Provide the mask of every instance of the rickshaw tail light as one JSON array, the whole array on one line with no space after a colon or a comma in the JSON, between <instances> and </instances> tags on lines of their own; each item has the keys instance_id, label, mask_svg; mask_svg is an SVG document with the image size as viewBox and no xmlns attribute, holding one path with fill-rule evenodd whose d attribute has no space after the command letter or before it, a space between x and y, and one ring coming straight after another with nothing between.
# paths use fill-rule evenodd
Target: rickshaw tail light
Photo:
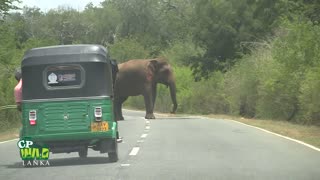
<instances>
[{"instance_id":1,"label":"rickshaw tail light","mask_svg":"<svg viewBox=\"0 0 320 180\"><path fill-rule=\"evenodd\" d=\"M30 125L36 125L37 116L36 111L37 110L33 110L29 111L29 121Z\"/></svg>"},{"instance_id":2,"label":"rickshaw tail light","mask_svg":"<svg viewBox=\"0 0 320 180\"><path fill-rule=\"evenodd\" d=\"M101 121L102 117L102 108L100 107L95 107L95 111L94 112L95 116L95 120L97 121Z\"/></svg>"}]
</instances>

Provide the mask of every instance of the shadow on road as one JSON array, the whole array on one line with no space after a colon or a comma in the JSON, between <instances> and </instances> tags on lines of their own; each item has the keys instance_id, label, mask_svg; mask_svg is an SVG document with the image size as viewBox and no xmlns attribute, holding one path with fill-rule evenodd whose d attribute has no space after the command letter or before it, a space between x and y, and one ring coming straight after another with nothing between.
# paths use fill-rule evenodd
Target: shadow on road
<instances>
[{"instance_id":1,"label":"shadow on road","mask_svg":"<svg viewBox=\"0 0 320 180\"><path fill-rule=\"evenodd\" d=\"M65 158L53 159L49 159L50 166L32 166L35 167L42 168L46 168L62 166L71 166L84 165L88 165L93 164L91 165L100 164L113 163L109 161L109 158L105 157L93 157L81 158L75 157L73 158ZM22 168L25 168L22 163L22 160L21 162L17 162L13 164L9 165L3 165L7 168L14 169Z\"/></svg>"},{"instance_id":2,"label":"shadow on road","mask_svg":"<svg viewBox=\"0 0 320 180\"><path fill-rule=\"evenodd\" d=\"M156 117L156 119L147 119L151 121L162 120L169 120L167 121L174 120L191 120L195 118L189 117Z\"/></svg>"}]
</instances>

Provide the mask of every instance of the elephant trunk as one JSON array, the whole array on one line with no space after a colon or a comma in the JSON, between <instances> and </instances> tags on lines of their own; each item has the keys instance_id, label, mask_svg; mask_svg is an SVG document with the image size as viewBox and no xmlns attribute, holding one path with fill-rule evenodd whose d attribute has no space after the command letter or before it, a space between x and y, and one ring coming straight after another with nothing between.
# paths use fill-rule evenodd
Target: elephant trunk
<instances>
[{"instance_id":1,"label":"elephant trunk","mask_svg":"<svg viewBox=\"0 0 320 180\"><path fill-rule=\"evenodd\" d=\"M177 106L176 93L176 86L174 81L169 83L170 93L173 104L173 109L172 107L171 113L175 113L178 105Z\"/></svg>"}]
</instances>

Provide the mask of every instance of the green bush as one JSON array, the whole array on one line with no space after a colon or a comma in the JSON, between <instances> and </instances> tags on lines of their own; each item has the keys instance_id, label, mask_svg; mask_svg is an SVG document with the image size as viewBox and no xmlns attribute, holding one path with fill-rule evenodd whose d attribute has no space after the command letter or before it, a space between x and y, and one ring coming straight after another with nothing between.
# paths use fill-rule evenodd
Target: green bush
<instances>
[{"instance_id":1,"label":"green bush","mask_svg":"<svg viewBox=\"0 0 320 180\"><path fill-rule=\"evenodd\" d=\"M318 63L320 57L319 53L320 49L320 30L318 26L314 26L311 22L296 21L295 23L285 23L286 30L284 34L274 39L271 50L273 61L272 65L268 69L270 72L265 71L265 74L261 76L261 85L259 91L261 98L259 102L259 112L262 117L277 119L285 119L289 120L298 118L297 114L299 113L300 105L299 101L303 101L302 98L300 89L305 78L306 72Z\"/></svg>"},{"instance_id":2,"label":"green bush","mask_svg":"<svg viewBox=\"0 0 320 180\"><path fill-rule=\"evenodd\" d=\"M13 90L17 82L16 81L14 78L15 77L10 76L6 75L8 76L4 76L0 77L0 81L3 82L7 82L5 83L0 83L0 106L12 105L16 105L15 104L13 93L14 95ZM20 115L17 110L18 109L5 109L1 110L0 108L0 130L8 129L14 125L18 124L20 121Z\"/></svg>"},{"instance_id":3,"label":"green bush","mask_svg":"<svg viewBox=\"0 0 320 180\"><path fill-rule=\"evenodd\" d=\"M204 54L204 50L198 47L189 39L188 39L184 41L176 41L172 43L169 44L169 47L161 52L161 56L165 57L171 61L169 62L177 66L187 66L192 63L191 62L193 57L201 56Z\"/></svg>"},{"instance_id":4,"label":"green bush","mask_svg":"<svg viewBox=\"0 0 320 180\"><path fill-rule=\"evenodd\" d=\"M136 109L144 110L145 108L144 99L142 95L138 96L131 96L124 102L123 107L128 107Z\"/></svg>"},{"instance_id":5,"label":"green bush","mask_svg":"<svg viewBox=\"0 0 320 180\"><path fill-rule=\"evenodd\" d=\"M188 105L185 111L191 113L197 113L208 114L212 113L219 114L225 114L229 112L229 105L227 101L226 95L224 90L225 88L224 83L225 85L223 73L219 72L215 72L211 77L211 78L207 80L203 80L199 82L193 83L191 87L192 91L192 95L188 99L184 99L183 103Z\"/></svg>"},{"instance_id":6,"label":"green bush","mask_svg":"<svg viewBox=\"0 0 320 180\"><path fill-rule=\"evenodd\" d=\"M249 117L254 117L256 113L256 105L258 98L257 85L258 87L258 75L257 77L259 65L257 59L260 53L258 53L251 56L246 56L237 63L230 71L225 74L226 81L226 85L225 92L227 95L228 102L230 103L230 113L244 116Z\"/></svg>"},{"instance_id":7,"label":"green bush","mask_svg":"<svg viewBox=\"0 0 320 180\"><path fill-rule=\"evenodd\" d=\"M315 80L317 70L310 70L319 63L320 53L320 32L319 27L315 26L308 22L297 22L291 23L285 22L280 34L268 43L263 43L262 46L255 46L250 55L242 58L238 62L230 71L225 74L226 88L225 90L228 95L228 101L230 104L231 113L252 117L276 119L296 120L301 121L298 117L303 117L309 121L317 119L317 104L315 100L310 98L318 87L310 84Z\"/></svg>"},{"instance_id":8,"label":"green bush","mask_svg":"<svg viewBox=\"0 0 320 180\"><path fill-rule=\"evenodd\" d=\"M259 98L257 105L257 117L263 118L278 119L285 119L289 120L292 119L296 110L296 91L299 86L294 80L294 78L287 74L285 74L280 64L277 64L277 62L273 62L267 66L269 71L265 71L260 77L260 84L258 88Z\"/></svg>"},{"instance_id":9,"label":"green bush","mask_svg":"<svg viewBox=\"0 0 320 180\"><path fill-rule=\"evenodd\" d=\"M0 69L0 106L13 105L16 103L14 101L13 90L17 82L14 78L14 70L17 65L18 67L18 62L20 62L16 59L16 55L21 53L16 49L16 45L14 41L14 35L7 26L0 26ZM0 130L8 129L12 124L16 125L19 120L19 118L16 108L11 110L0 110Z\"/></svg>"},{"instance_id":10,"label":"green bush","mask_svg":"<svg viewBox=\"0 0 320 180\"><path fill-rule=\"evenodd\" d=\"M145 49L143 45L138 42L135 38L125 38L117 41L112 45L109 48L110 53L112 58L117 60L119 63L124 62L131 59L143 59L150 58L150 53Z\"/></svg>"},{"instance_id":11,"label":"green bush","mask_svg":"<svg viewBox=\"0 0 320 180\"><path fill-rule=\"evenodd\" d=\"M320 65L309 70L306 74L306 78L302 81L300 89L301 94L300 94L299 98L300 106L300 110L299 117L300 117L299 121L305 123L319 123L320 121L320 92L319 94L320 86Z\"/></svg>"}]
</instances>

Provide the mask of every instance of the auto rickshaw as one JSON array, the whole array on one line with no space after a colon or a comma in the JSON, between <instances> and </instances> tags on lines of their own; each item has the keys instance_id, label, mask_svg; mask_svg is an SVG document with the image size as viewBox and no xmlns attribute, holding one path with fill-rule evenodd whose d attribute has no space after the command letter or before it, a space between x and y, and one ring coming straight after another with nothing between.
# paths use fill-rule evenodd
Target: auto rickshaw
<instances>
[{"instance_id":1,"label":"auto rickshaw","mask_svg":"<svg viewBox=\"0 0 320 180\"><path fill-rule=\"evenodd\" d=\"M21 63L22 77L22 127L20 133L20 139L29 139L40 145L46 145L52 153L64 153L77 152L81 158L87 157L88 147L101 153L108 153L110 162L116 162L118 158L117 136L118 130L117 123L114 118L113 103L113 77L111 60L106 49L102 46L98 45L61 45L59 46L54 46L35 48L26 52Z\"/></svg>"}]
</instances>

